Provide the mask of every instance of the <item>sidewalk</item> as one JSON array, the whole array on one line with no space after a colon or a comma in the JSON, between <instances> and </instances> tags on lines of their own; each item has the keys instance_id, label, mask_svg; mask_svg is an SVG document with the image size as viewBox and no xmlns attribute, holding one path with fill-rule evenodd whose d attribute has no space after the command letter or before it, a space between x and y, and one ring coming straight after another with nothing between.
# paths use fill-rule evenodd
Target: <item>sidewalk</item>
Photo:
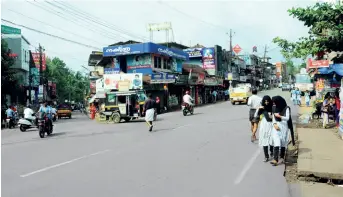
<instances>
[{"instance_id":1,"label":"sidewalk","mask_svg":"<svg viewBox=\"0 0 343 197\"><path fill-rule=\"evenodd\" d=\"M304 181L300 181L301 192L303 197L334 197L343 196L343 187L339 187L336 185L332 186L323 182L330 180L343 180L343 141L339 138L337 134L330 129L306 128L297 128L298 144L297 177ZM299 116L311 113L312 108L308 107L299 107ZM300 127L306 127L306 125L297 125ZM304 182L306 181L321 181L319 182Z\"/></svg>"}]
</instances>

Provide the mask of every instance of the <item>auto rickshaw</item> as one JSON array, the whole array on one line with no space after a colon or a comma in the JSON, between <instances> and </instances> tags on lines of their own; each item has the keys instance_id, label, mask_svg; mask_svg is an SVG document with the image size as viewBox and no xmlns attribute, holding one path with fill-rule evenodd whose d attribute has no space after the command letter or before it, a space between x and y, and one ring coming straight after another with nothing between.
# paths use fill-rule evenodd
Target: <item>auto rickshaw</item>
<instances>
[{"instance_id":1,"label":"auto rickshaw","mask_svg":"<svg viewBox=\"0 0 343 197\"><path fill-rule=\"evenodd\" d=\"M144 91L138 90L140 91L128 91L122 92L124 91L109 92L106 94L105 103L102 110L101 115L105 115L106 116L106 120L111 120L115 123L120 123L122 119L123 120L128 121L135 119L138 119L145 116L143 114L143 109L144 103L147 97Z\"/></svg>"}]
</instances>

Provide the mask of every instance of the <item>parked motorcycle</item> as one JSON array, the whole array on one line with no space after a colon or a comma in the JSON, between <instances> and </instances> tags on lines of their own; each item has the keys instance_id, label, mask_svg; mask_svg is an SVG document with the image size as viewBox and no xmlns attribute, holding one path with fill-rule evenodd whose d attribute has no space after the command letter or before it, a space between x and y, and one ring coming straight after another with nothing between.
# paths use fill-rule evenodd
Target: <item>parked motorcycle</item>
<instances>
[{"instance_id":1,"label":"parked motorcycle","mask_svg":"<svg viewBox=\"0 0 343 197\"><path fill-rule=\"evenodd\" d=\"M44 138L45 137L45 133L47 133L47 135L51 135L53 131L53 125L48 122L50 122L49 118L45 115L40 121L39 119L39 134L40 138Z\"/></svg>"},{"instance_id":2,"label":"parked motorcycle","mask_svg":"<svg viewBox=\"0 0 343 197\"><path fill-rule=\"evenodd\" d=\"M183 103L182 106L182 111L184 116L185 116L189 113L193 115L194 111L194 107L190 105L187 103Z\"/></svg>"},{"instance_id":3,"label":"parked motorcycle","mask_svg":"<svg viewBox=\"0 0 343 197\"><path fill-rule=\"evenodd\" d=\"M32 128L37 126L36 119L37 118L34 114L33 117L34 115L34 119L31 119L33 120L23 118L18 121L18 125L20 129L20 131L25 132L27 129Z\"/></svg>"}]
</instances>

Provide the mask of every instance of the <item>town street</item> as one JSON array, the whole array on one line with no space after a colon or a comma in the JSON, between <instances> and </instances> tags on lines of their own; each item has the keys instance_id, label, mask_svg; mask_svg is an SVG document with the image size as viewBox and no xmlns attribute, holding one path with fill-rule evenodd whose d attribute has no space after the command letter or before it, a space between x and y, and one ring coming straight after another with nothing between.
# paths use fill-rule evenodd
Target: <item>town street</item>
<instances>
[{"instance_id":1,"label":"town street","mask_svg":"<svg viewBox=\"0 0 343 197\"><path fill-rule=\"evenodd\" d=\"M233 105L229 102L195 108L195 115L184 117L181 112L168 113L159 116L152 133L148 132L148 126L143 122L133 122L117 124L100 124L90 120L85 116L75 112L72 120L63 120L55 124L55 130L53 135L44 139L40 139L36 130L26 132L2 130L2 195L7 197L45 197L49 196L64 197L81 196L86 197L101 196L136 197L140 196L165 197L241 197L245 196L264 197L290 197L289 188L283 176L284 165L273 167L268 163L263 163L263 153L256 143L250 143L250 131L248 119L248 107L244 105ZM260 93L274 95L278 93L282 95L289 95L288 91L283 93L278 89Z\"/></svg>"}]
</instances>

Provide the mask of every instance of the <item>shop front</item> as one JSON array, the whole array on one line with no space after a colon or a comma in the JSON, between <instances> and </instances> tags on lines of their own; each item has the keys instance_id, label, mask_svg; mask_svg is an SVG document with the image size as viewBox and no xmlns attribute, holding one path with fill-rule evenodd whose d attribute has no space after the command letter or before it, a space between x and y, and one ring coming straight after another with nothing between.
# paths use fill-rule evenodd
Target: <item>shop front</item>
<instances>
[{"instance_id":1,"label":"shop front","mask_svg":"<svg viewBox=\"0 0 343 197\"><path fill-rule=\"evenodd\" d=\"M173 99L173 95L170 94L169 90L171 86L171 84L174 84L176 80L176 75L171 73L155 73L151 75L151 78L149 82L150 84L150 88L147 87L145 92L151 93L155 100L158 96L160 100L160 105L161 109L167 109L172 108L178 105L178 104L177 100ZM155 87L157 88L151 89L151 86L152 87L156 86Z\"/></svg>"}]
</instances>

